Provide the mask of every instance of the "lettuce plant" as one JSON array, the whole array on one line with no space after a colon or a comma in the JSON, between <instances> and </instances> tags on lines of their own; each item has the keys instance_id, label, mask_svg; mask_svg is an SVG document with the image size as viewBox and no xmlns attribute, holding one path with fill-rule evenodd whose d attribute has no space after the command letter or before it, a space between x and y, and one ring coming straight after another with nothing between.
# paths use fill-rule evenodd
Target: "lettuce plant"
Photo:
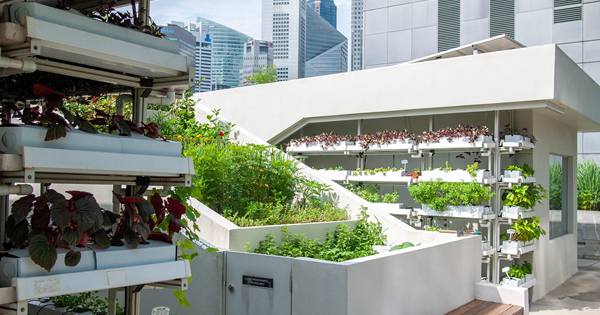
<instances>
[{"instance_id":1,"label":"lettuce plant","mask_svg":"<svg viewBox=\"0 0 600 315\"><path fill-rule=\"evenodd\" d=\"M436 181L422 181L417 184L408 187L409 192L415 201L427 205L434 210L442 212L449 206L477 205L481 205L489 200L495 193L491 191L488 187L484 187L476 182L465 182L455 183L443 182L439 179Z\"/></svg>"}]
</instances>

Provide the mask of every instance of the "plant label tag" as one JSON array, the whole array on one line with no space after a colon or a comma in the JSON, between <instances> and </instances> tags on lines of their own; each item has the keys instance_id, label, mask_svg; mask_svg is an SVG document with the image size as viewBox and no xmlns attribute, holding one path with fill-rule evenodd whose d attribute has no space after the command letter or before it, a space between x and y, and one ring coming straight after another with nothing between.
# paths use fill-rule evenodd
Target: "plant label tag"
<instances>
[{"instance_id":1,"label":"plant label tag","mask_svg":"<svg viewBox=\"0 0 600 315\"><path fill-rule=\"evenodd\" d=\"M112 286L123 285L127 284L127 278L126 271L124 270L116 270L114 271L108 271L107 274L108 282L109 286Z\"/></svg>"},{"instance_id":2,"label":"plant label tag","mask_svg":"<svg viewBox=\"0 0 600 315\"><path fill-rule=\"evenodd\" d=\"M163 306L159 306L154 308L153 307L151 315L169 315L170 313L170 309L167 307Z\"/></svg>"},{"instance_id":3,"label":"plant label tag","mask_svg":"<svg viewBox=\"0 0 600 315\"><path fill-rule=\"evenodd\" d=\"M256 277L249 276L243 275L243 284L246 285L256 286L260 287L269 288L273 288L273 279Z\"/></svg>"}]
</instances>

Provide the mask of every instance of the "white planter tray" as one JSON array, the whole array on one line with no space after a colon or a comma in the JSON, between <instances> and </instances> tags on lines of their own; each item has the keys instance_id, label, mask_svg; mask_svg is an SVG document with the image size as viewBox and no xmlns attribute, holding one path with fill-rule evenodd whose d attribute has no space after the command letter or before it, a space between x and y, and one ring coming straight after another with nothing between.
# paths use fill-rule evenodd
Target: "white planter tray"
<instances>
[{"instance_id":1,"label":"white planter tray","mask_svg":"<svg viewBox=\"0 0 600 315\"><path fill-rule=\"evenodd\" d=\"M502 148L516 150L530 149L534 149L535 148L535 144L531 141L531 139L526 137L524 138L521 136L505 136L505 139L500 141L500 147ZM508 137L513 137L511 138Z\"/></svg>"},{"instance_id":2,"label":"white planter tray","mask_svg":"<svg viewBox=\"0 0 600 315\"><path fill-rule=\"evenodd\" d=\"M307 146L305 143L300 143L294 146L287 147L286 152L295 155L299 154L306 155L338 155L347 154L347 142L339 142L333 146L323 147L324 143L312 143Z\"/></svg>"},{"instance_id":3,"label":"white planter tray","mask_svg":"<svg viewBox=\"0 0 600 315\"><path fill-rule=\"evenodd\" d=\"M506 277L502 279L501 285L513 287L529 288L537 284L537 282L535 278L530 278L526 277L522 278L510 278Z\"/></svg>"},{"instance_id":4,"label":"white planter tray","mask_svg":"<svg viewBox=\"0 0 600 315\"><path fill-rule=\"evenodd\" d=\"M351 174L351 171L345 170L317 170L318 173L328 178L333 181L341 182L342 181L346 181L349 174Z\"/></svg>"},{"instance_id":5,"label":"white planter tray","mask_svg":"<svg viewBox=\"0 0 600 315\"><path fill-rule=\"evenodd\" d=\"M405 140L401 141L395 141L391 143L387 144L379 145L375 144L370 146L368 150L365 150L359 143L351 145L348 145L347 150L351 153L355 153L364 152L368 154L372 154L396 152L409 153L413 151L415 147L416 143L414 140Z\"/></svg>"},{"instance_id":6,"label":"white planter tray","mask_svg":"<svg viewBox=\"0 0 600 315\"><path fill-rule=\"evenodd\" d=\"M417 146L418 150L444 150L457 151L455 150L464 151L479 151L484 150L491 149L495 147L495 143L493 141L491 136L481 136L474 143L470 143L468 137L452 138L454 139L450 142L445 138L440 140L440 142L436 143L419 143Z\"/></svg>"},{"instance_id":7,"label":"white planter tray","mask_svg":"<svg viewBox=\"0 0 600 315\"><path fill-rule=\"evenodd\" d=\"M380 209L381 209L389 214L399 216L397 215L408 216L411 211L411 209L400 209L400 204L398 203L373 203L371 204L375 206Z\"/></svg>"},{"instance_id":8,"label":"white planter tray","mask_svg":"<svg viewBox=\"0 0 600 315\"><path fill-rule=\"evenodd\" d=\"M502 254L512 255L517 256L530 252L536 249L536 246L534 242L529 242L525 244L525 243L518 241L503 241L502 245L500 246L500 250Z\"/></svg>"},{"instance_id":9,"label":"white planter tray","mask_svg":"<svg viewBox=\"0 0 600 315\"><path fill-rule=\"evenodd\" d=\"M501 218L505 218L518 220L517 219L529 218L535 215L535 212L533 211L528 210L523 207L517 206L503 206Z\"/></svg>"},{"instance_id":10,"label":"white planter tray","mask_svg":"<svg viewBox=\"0 0 600 315\"><path fill-rule=\"evenodd\" d=\"M526 178L522 176L516 177L509 177L501 176L501 183L508 184L528 184L535 183L536 181L535 177L530 176Z\"/></svg>"},{"instance_id":11,"label":"white planter tray","mask_svg":"<svg viewBox=\"0 0 600 315\"><path fill-rule=\"evenodd\" d=\"M50 141L44 141L45 136L48 129L44 127L21 124L19 125L0 125L0 152L7 154L19 154L19 147L28 147L69 150L109 153L121 153L143 155L174 157L178 158L181 157L181 143L159 139L153 139L134 132L133 131L131 136L121 136L103 133L93 134L78 130L67 130L66 137Z\"/></svg>"},{"instance_id":12,"label":"white planter tray","mask_svg":"<svg viewBox=\"0 0 600 315\"><path fill-rule=\"evenodd\" d=\"M497 251L493 248L485 248L487 249L482 249L482 256L487 257L491 256Z\"/></svg>"},{"instance_id":13,"label":"white planter tray","mask_svg":"<svg viewBox=\"0 0 600 315\"><path fill-rule=\"evenodd\" d=\"M495 216L490 210L490 208L486 206L448 206L446 210L441 212L435 210L428 207L428 205L423 204L421 209L419 211L419 215L429 216L448 217L464 218L473 219L486 219L484 220L494 219L490 216Z\"/></svg>"},{"instance_id":14,"label":"white planter tray","mask_svg":"<svg viewBox=\"0 0 600 315\"><path fill-rule=\"evenodd\" d=\"M470 182L475 181L481 183L487 184L491 184L496 182L495 178L492 178L488 170L478 170L475 177L471 176L468 171L464 170L458 170L446 171L437 169L439 170L422 171L419 181L435 181L439 179L444 182Z\"/></svg>"},{"instance_id":15,"label":"white planter tray","mask_svg":"<svg viewBox=\"0 0 600 315\"><path fill-rule=\"evenodd\" d=\"M375 184L384 185L390 185L405 184L409 185L414 182L415 182L411 176L402 176L407 173L403 171L388 171L385 176L383 173L377 173L373 175L354 175L350 174L347 179L350 182L359 182Z\"/></svg>"}]
</instances>

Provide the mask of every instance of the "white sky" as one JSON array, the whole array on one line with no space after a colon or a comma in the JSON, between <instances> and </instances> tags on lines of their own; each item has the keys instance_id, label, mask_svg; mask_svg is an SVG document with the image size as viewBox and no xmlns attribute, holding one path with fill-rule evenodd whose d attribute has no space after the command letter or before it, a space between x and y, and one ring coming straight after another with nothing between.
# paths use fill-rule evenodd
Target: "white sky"
<instances>
[{"instance_id":1,"label":"white sky","mask_svg":"<svg viewBox=\"0 0 600 315\"><path fill-rule=\"evenodd\" d=\"M200 16L214 21L237 30L250 36L256 39L261 39L261 22L262 0L151 0L150 14L153 20L159 25L165 25L172 21L189 22L196 23L196 17ZM351 0L335 0L337 7L337 29L345 36L349 39L351 38L350 24L351 4Z\"/></svg>"}]
</instances>

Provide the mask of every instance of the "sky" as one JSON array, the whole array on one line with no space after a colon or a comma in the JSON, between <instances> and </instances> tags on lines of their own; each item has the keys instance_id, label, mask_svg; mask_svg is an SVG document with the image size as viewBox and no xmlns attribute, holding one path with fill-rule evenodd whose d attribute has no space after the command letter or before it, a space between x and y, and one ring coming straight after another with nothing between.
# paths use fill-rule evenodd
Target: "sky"
<instances>
[{"instance_id":1,"label":"sky","mask_svg":"<svg viewBox=\"0 0 600 315\"><path fill-rule=\"evenodd\" d=\"M165 25L171 21L188 22L195 23L198 16L209 19L239 31L256 39L261 39L261 22L262 0L154 0L150 2L150 15L155 22L159 25ZM351 0L335 0L337 7L337 29L345 36L349 39L351 38L350 24L351 6Z\"/></svg>"}]
</instances>

